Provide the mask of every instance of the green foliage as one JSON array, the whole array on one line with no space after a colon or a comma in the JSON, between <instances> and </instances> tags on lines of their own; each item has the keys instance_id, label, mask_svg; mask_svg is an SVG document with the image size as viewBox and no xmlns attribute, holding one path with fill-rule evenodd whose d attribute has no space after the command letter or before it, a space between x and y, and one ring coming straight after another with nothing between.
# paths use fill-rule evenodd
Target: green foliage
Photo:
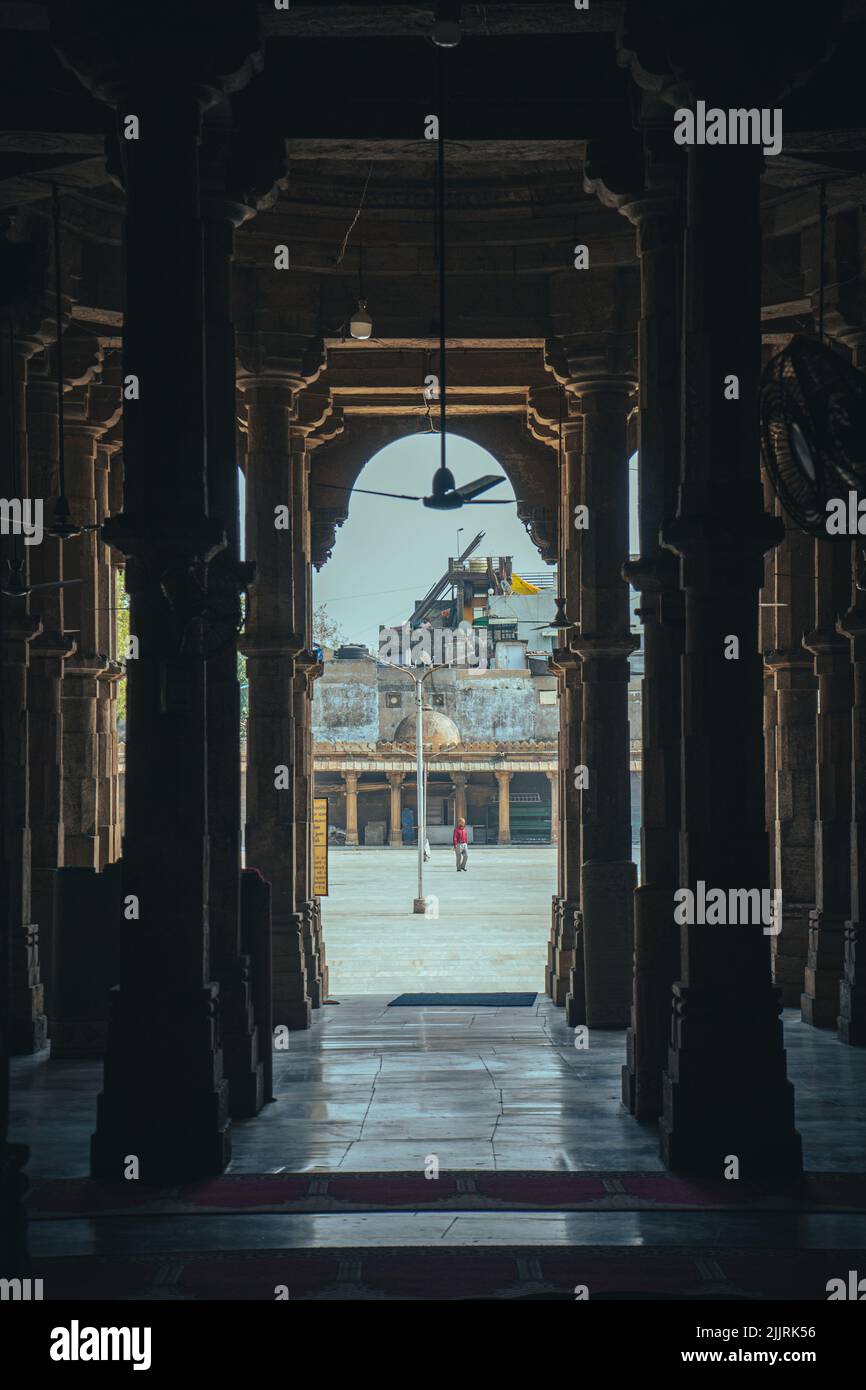
<instances>
[{"instance_id":1,"label":"green foliage","mask_svg":"<svg viewBox=\"0 0 866 1390\"><path fill-rule=\"evenodd\" d=\"M312 623L312 637L314 645L321 647L338 647L345 641L345 637L339 625L329 614L325 603L322 603L313 608Z\"/></svg>"}]
</instances>

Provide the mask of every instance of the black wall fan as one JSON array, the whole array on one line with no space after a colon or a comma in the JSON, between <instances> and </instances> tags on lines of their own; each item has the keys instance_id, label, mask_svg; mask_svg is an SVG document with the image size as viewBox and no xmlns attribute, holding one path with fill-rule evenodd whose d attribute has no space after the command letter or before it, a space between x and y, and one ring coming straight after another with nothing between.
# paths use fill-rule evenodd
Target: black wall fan
<instances>
[{"instance_id":1,"label":"black wall fan","mask_svg":"<svg viewBox=\"0 0 866 1390\"><path fill-rule=\"evenodd\" d=\"M866 377L818 338L798 336L768 363L761 377L760 404L762 454L767 473L784 510L801 530L820 539L851 541L849 533L837 536L827 530L828 502L855 491L858 501L866 495Z\"/></svg>"}]
</instances>

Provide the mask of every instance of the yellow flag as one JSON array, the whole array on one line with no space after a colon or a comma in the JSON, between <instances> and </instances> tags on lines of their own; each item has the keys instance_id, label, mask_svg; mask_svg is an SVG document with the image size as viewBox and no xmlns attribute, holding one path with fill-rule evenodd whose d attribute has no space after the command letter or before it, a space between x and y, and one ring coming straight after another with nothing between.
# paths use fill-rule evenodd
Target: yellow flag
<instances>
[{"instance_id":1,"label":"yellow flag","mask_svg":"<svg viewBox=\"0 0 866 1390\"><path fill-rule=\"evenodd\" d=\"M512 575L511 589L512 593L528 595L537 594L541 592L539 588L522 579L520 576L513 572Z\"/></svg>"}]
</instances>

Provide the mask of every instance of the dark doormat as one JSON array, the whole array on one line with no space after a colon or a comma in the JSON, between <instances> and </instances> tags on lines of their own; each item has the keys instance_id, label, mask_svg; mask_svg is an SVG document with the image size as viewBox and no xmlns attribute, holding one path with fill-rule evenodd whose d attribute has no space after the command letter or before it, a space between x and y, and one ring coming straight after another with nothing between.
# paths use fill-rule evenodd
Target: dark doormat
<instances>
[{"instance_id":1,"label":"dark doormat","mask_svg":"<svg viewBox=\"0 0 866 1390\"><path fill-rule=\"evenodd\" d=\"M537 993L522 992L503 992L495 993L404 993L389 1002L388 1007L416 1007L445 1006L461 1008L500 1007L532 1007L537 999Z\"/></svg>"}]
</instances>

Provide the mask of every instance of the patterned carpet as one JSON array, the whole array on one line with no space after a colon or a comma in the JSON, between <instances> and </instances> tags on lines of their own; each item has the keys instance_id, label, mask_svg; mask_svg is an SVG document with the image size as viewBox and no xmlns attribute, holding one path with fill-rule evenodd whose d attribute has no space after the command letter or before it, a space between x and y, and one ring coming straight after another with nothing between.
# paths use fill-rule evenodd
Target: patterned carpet
<instances>
[{"instance_id":1,"label":"patterned carpet","mask_svg":"<svg viewBox=\"0 0 866 1390\"><path fill-rule=\"evenodd\" d=\"M230 1300L273 1301L279 1296L293 1300L356 1300L575 1299L576 1286L587 1286L590 1299L625 1298L791 1300L826 1301L826 1282L849 1268L852 1252L736 1249L568 1247L435 1248L351 1248L310 1251L259 1251L116 1258L47 1258L34 1260L33 1276L45 1279L45 1300Z\"/></svg>"},{"instance_id":2,"label":"patterned carpet","mask_svg":"<svg viewBox=\"0 0 866 1390\"><path fill-rule=\"evenodd\" d=\"M225 1175L209 1180L168 1188L150 1188L129 1183L95 1183L88 1179L33 1180L26 1200L29 1220L40 1220L120 1215L141 1217L208 1213L320 1213L405 1210L506 1212L633 1211L667 1211L866 1212L866 1174L810 1173L797 1183L782 1187L756 1183L688 1180L666 1173L448 1172L431 1181L416 1172Z\"/></svg>"}]
</instances>

